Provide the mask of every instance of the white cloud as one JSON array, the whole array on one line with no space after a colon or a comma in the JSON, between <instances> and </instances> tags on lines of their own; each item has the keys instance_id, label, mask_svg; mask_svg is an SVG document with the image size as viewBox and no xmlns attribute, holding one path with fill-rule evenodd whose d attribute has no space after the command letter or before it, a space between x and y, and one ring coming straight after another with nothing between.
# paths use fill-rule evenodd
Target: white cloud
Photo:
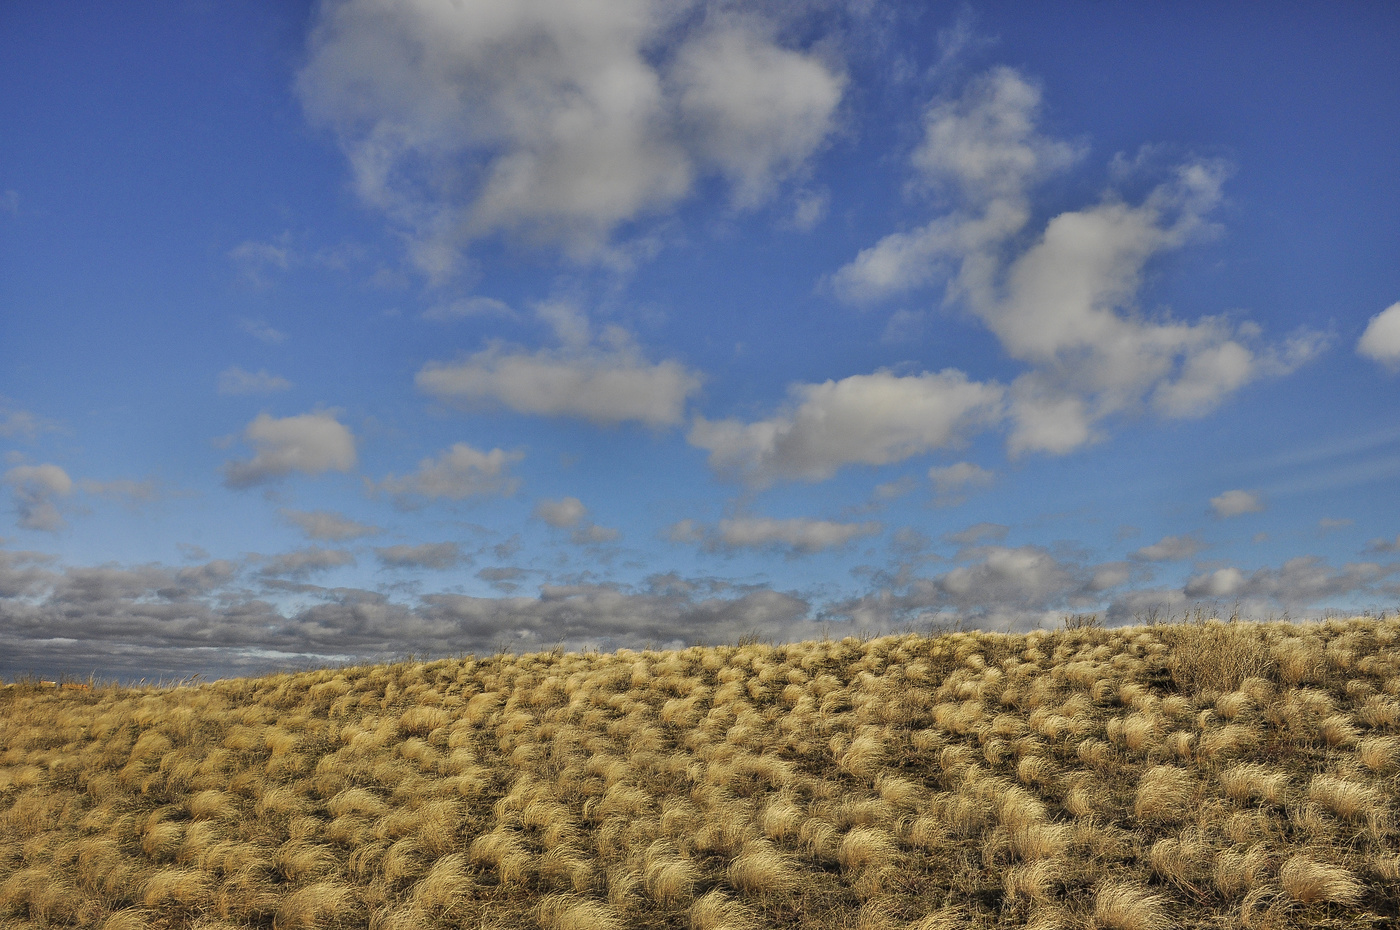
<instances>
[{"instance_id":1,"label":"white cloud","mask_svg":"<svg viewBox=\"0 0 1400 930\"><path fill-rule=\"evenodd\" d=\"M687 399L700 389L701 377L674 359L650 364L624 331L609 328L597 344L588 342L587 322L565 314L554 322L565 346L532 352L493 347L454 363L430 362L418 372L415 382L419 389L439 399L468 407L497 403L517 412L540 415L579 417L604 426L636 421L652 427L671 426L682 420Z\"/></svg>"},{"instance_id":2,"label":"white cloud","mask_svg":"<svg viewBox=\"0 0 1400 930\"><path fill-rule=\"evenodd\" d=\"M571 541L579 545L594 545L612 541L618 538L620 534L616 529L597 525L587 519L588 510L577 497L567 497L557 500L544 499L538 502L533 511L533 515L556 529L572 529Z\"/></svg>"},{"instance_id":3,"label":"white cloud","mask_svg":"<svg viewBox=\"0 0 1400 930\"><path fill-rule=\"evenodd\" d=\"M769 419L746 423L733 419L710 421L697 416L688 437L690 444L709 450L710 467L760 486L778 479L825 480L846 464L884 465L925 452L958 444L966 433L999 420L1003 390L999 385L970 382L960 371L947 371L902 377L886 371L849 377L839 381L791 386L789 408Z\"/></svg>"},{"instance_id":4,"label":"white cloud","mask_svg":"<svg viewBox=\"0 0 1400 930\"><path fill-rule=\"evenodd\" d=\"M54 464L34 465L19 465L5 472L3 482L10 486L18 518L18 526L30 529L55 532L65 525L55 500L69 496L73 489L73 481L63 468Z\"/></svg>"},{"instance_id":5,"label":"white cloud","mask_svg":"<svg viewBox=\"0 0 1400 930\"><path fill-rule=\"evenodd\" d=\"M833 128L833 117L846 81L818 58L775 46L769 39L735 23L697 36L681 46L669 79L678 89L678 106L684 133L693 151L703 160L717 167L734 182L736 203L751 206L768 198L774 183L811 156Z\"/></svg>"},{"instance_id":6,"label":"white cloud","mask_svg":"<svg viewBox=\"0 0 1400 930\"><path fill-rule=\"evenodd\" d=\"M830 131L845 81L838 71L813 54L779 46L759 21L689 16L687 7L650 0L533 0L511 4L425 0L389 5L370 0L323 4L311 33L307 65L298 77L298 90L311 120L335 129L352 166L358 193L413 236L412 257L424 272L440 278L451 273L466 242L501 231L561 245L577 260L604 258L612 230L628 221L669 209L689 194L698 176L717 173L730 180L738 205L757 203L813 153Z\"/></svg>"},{"instance_id":7,"label":"white cloud","mask_svg":"<svg viewBox=\"0 0 1400 930\"><path fill-rule=\"evenodd\" d=\"M220 395L230 396L273 393L289 389L294 385L284 377L271 374L264 369L253 374L237 366L232 366L218 375L217 390Z\"/></svg>"},{"instance_id":8,"label":"white cloud","mask_svg":"<svg viewBox=\"0 0 1400 930\"><path fill-rule=\"evenodd\" d=\"M574 528L587 515L587 509L577 497L567 497L557 500L539 500L532 514L551 526L560 529Z\"/></svg>"},{"instance_id":9,"label":"white cloud","mask_svg":"<svg viewBox=\"0 0 1400 930\"><path fill-rule=\"evenodd\" d=\"M520 481L506 472L510 464L523 458L523 454L495 448L488 452L481 452L464 443L457 443L436 458L424 458L417 471L403 477L389 475L379 484L379 488L394 496L400 507L412 506L412 498L461 500L477 496L510 496L518 489Z\"/></svg>"},{"instance_id":10,"label":"white cloud","mask_svg":"<svg viewBox=\"0 0 1400 930\"><path fill-rule=\"evenodd\" d=\"M972 82L960 100L935 102L926 110L923 143L912 153L911 163L933 182L952 180L974 196L992 198L1021 195L1028 184L1070 165L1083 156L1084 149L1040 135L1034 128L1043 97L1039 88L1013 69L999 66Z\"/></svg>"},{"instance_id":11,"label":"white cloud","mask_svg":"<svg viewBox=\"0 0 1400 930\"><path fill-rule=\"evenodd\" d=\"M1132 557L1139 560L1155 562L1170 561L1178 561L1188 559L1204 548L1204 544L1193 536L1165 536L1156 543L1141 548L1134 552Z\"/></svg>"},{"instance_id":12,"label":"white cloud","mask_svg":"<svg viewBox=\"0 0 1400 930\"><path fill-rule=\"evenodd\" d=\"M1210 499L1211 507L1216 517L1224 519L1237 516L1247 513L1264 511L1265 506L1261 497L1257 493L1236 489L1227 491Z\"/></svg>"},{"instance_id":13,"label":"white cloud","mask_svg":"<svg viewBox=\"0 0 1400 930\"><path fill-rule=\"evenodd\" d=\"M1355 347L1358 354L1381 363L1393 369L1400 369L1400 302L1396 302L1372 317Z\"/></svg>"},{"instance_id":14,"label":"white cloud","mask_svg":"<svg viewBox=\"0 0 1400 930\"><path fill-rule=\"evenodd\" d=\"M329 471L348 472L357 462L354 438L350 430L338 421L334 411L322 411L278 419L262 412L243 432L244 441L257 450L254 458L246 461L229 461L224 467L226 485L232 488L244 488L277 479L294 471L316 476Z\"/></svg>"},{"instance_id":15,"label":"white cloud","mask_svg":"<svg viewBox=\"0 0 1400 930\"><path fill-rule=\"evenodd\" d=\"M1320 351L1325 341L1318 333L1302 332L1278 346L1260 344L1258 327L1206 316L1192 323L1145 316L1136 305L1148 262L1213 230L1206 218L1219 202L1226 169L1218 162L1191 161L1177 167L1138 204L1110 195L1090 207L1061 212L1031 237L1030 186L1075 161L1083 151L1037 131L1040 91L1012 69L998 68L971 84L960 100L933 104L927 114L925 139L912 158L924 184L953 193L960 207L912 231L889 234L831 277L835 292L852 301L870 300L941 282L948 303L960 303L994 333L1009 356L1029 367L1010 387L1008 451L1064 453L1098 438L1097 424L1113 414L1149 409L1172 418L1204 415L1246 383L1292 371Z\"/></svg>"},{"instance_id":16,"label":"white cloud","mask_svg":"<svg viewBox=\"0 0 1400 930\"><path fill-rule=\"evenodd\" d=\"M1231 597L1241 592L1245 584L1245 575L1238 569L1231 566L1193 577L1187 583L1183 592L1189 597Z\"/></svg>"},{"instance_id":17,"label":"white cloud","mask_svg":"<svg viewBox=\"0 0 1400 930\"><path fill-rule=\"evenodd\" d=\"M994 473L971 462L961 462L948 466L934 467L929 470L928 476L935 488L935 502L941 506L953 506L964 501L963 492L976 488L984 488L990 486L996 477Z\"/></svg>"},{"instance_id":18,"label":"white cloud","mask_svg":"<svg viewBox=\"0 0 1400 930\"><path fill-rule=\"evenodd\" d=\"M377 548L376 552L380 560L386 567L397 568L422 568L443 570L457 566L466 560L457 542L442 542L413 545L399 545Z\"/></svg>"},{"instance_id":19,"label":"white cloud","mask_svg":"<svg viewBox=\"0 0 1400 930\"><path fill-rule=\"evenodd\" d=\"M330 541L342 541L380 533L382 530L378 527L357 522L334 512L322 510L310 511L303 511L281 508L279 514L302 530L308 538Z\"/></svg>"},{"instance_id":20,"label":"white cloud","mask_svg":"<svg viewBox=\"0 0 1400 930\"><path fill-rule=\"evenodd\" d=\"M239 327L247 334L267 344L276 345L283 343L287 337L285 333L274 328L264 321L247 318L239 320Z\"/></svg>"}]
</instances>

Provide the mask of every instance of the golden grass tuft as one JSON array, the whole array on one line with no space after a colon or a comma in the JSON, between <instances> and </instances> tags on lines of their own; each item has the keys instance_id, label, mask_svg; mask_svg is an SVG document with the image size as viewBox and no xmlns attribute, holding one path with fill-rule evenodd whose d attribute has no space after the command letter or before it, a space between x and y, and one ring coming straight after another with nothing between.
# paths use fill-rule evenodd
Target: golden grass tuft
<instances>
[{"instance_id":1,"label":"golden grass tuft","mask_svg":"<svg viewBox=\"0 0 1400 930\"><path fill-rule=\"evenodd\" d=\"M338 918L348 915L355 905L354 896L350 888L337 882L325 881L302 886L284 897L276 909L273 930L308 930L329 925Z\"/></svg>"},{"instance_id":2,"label":"golden grass tuft","mask_svg":"<svg viewBox=\"0 0 1400 930\"><path fill-rule=\"evenodd\" d=\"M740 854L731 861L725 872L726 878L732 887L744 894L758 897L774 894L783 894L795 890L799 882L794 861L766 840L754 840L745 844Z\"/></svg>"},{"instance_id":3,"label":"golden grass tuft","mask_svg":"<svg viewBox=\"0 0 1400 930\"><path fill-rule=\"evenodd\" d=\"M1290 856L1284 863L1279 872L1279 880L1285 893L1294 900L1303 904L1312 904L1325 902L1346 905L1355 905L1363 895L1365 889L1353 873L1341 867L1321 862L1301 853Z\"/></svg>"},{"instance_id":4,"label":"golden grass tuft","mask_svg":"<svg viewBox=\"0 0 1400 930\"><path fill-rule=\"evenodd\" d=\"M1113 880L1102 882L1095 890L1093 913L1093 926L1105 930L1166 930L1171 924L1165 910L1165 900L1138 882Z\"/></svg>"},{"instance_id":5,"label":"golden grass tuft","mask_svg":"<svg viewBox=\"0 0 1400 930\"><path fill-rule=\"evenodd\" d=\"M1231 800L1242 803L1256 801L1272 805L1280 805L1285 802L1289 783L1289 774L1264 764L1254 763L1241 763L1223 770L1219 777L1224 794Z\"/></svg>"},{"instance_id":6,"label":"golden grass tuft","mask_svg":"<svg viewBox=\"0 0 1400 930\"><path fill-rule=\"evenodd\" d=\"M1197 782L1189 770L1176 766L1158 765L1148 770L1139 781L1134 808L1135 815L1141 819L1154 822L1177 822L1190 816L1198 789Z\"/></svg>"},{"instance_id":7,"label":"golden grass tuft","mask_svg":"<svg viewBox=\"0 0 1400 930\"><path fill-rule=\"evenodd\" d=\"M600 901L574 894L558 894L545 897L537 907L538 925L545 930L621 930L623 925L613 909L608 905Z\"/></svg>"},{"instance_id":8,"label":"golden grass tuft","mask_svg":"<svg viewBox=\"0 0 1400 930\"><path fill-rule=\"evenodd\" d=\"M749 908L733 900L717 888L706 893L693 903L688 911L688 920L691 930L755 930L759 925L758 919Z\"/></svg>"}]
</instances>

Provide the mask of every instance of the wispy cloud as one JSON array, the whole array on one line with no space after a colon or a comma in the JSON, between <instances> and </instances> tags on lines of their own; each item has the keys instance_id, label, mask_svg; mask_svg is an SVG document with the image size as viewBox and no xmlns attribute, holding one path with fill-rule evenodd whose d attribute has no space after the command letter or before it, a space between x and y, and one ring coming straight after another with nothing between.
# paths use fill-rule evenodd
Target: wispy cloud
<instances>
[{"instance_id":1,"label":"wispy cloud","mask_svg":"<svg viewBox=\"0 0 1400 930\"><path fill-rule=\"evenodd\" d=\"M238 321L239 328L247 334L260 341L270 345L278 345L284 342L287 338L285 333L269 325L265 321L247 318L243 318Z\"/></svg>"},{"instance_id":2,"label":"wispy cloud","mask_svg":"<svg viewBox=\"0 0 1400 930\"><path fill-rule=\"evenodd\" d=\"M805 518L776 518L756 516L740 516L721 520L717 525L709 528L687 520L673 525L667 531L667 538L675 542L699 542L712 551L747 548L776 550L792 555L814 553L843 546L859 538L873 536L883 531L883 525L877 521L845 522Z\"/></svg>"},{"instance_id":3,"label":"wispy cloud","mask_svg":"<svg viewBox=\"0 0 1400 930\"><path fill-rule=\"evenodd\" d=\"M435 570L444 570L455 567L469 561L467 557L461 550L460 545L454 542L441 542L412 545L403 544L379 548L375 550L382 564L390 568L423 568Z\"/></svg>"},{"instance_id":4,"label":"wispy cloud","mask_svg":"<svg viewBox=\"0 0 1400 930\"><path fill-rule=\"evenodd\" d=\"M283 518L299 527L308 538L321 540L338 542L377 534L383 531L378 527L358 522L331 511L322 510L310 511L302 511L281 507L278 512Z\"/></svg>"},{"instance_id":5,"label":"wispy cloud","mask_svg":"<svg viewBox=\"0 0 1400 930\"><path fill-rule=\"evenodd\" d=\"M63 468L55 464L18 465L5 472L3 480L11 489L19 527L56 533L65 523L58 507L58 500L70 496L75 484Z\"/></svg>"},{"instance_id":6,"label":"wispy cloud","mask_svg":"<svg viewBox=\"0 0 1400 930\"><path fill-rule=\"evenodd\" d=\"M236 396L274 393L290 389L294 386L291 381L262 369L253 374L237 366L231 366L219 374L217 384L218 394L226 396Z\"/></svg>"}]
</instances>

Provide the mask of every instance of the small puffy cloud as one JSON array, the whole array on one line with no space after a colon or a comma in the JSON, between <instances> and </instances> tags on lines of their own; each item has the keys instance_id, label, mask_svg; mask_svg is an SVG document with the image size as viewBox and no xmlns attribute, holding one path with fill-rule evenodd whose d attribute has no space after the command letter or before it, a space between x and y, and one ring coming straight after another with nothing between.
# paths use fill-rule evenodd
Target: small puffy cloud
<instances>
[{"instance_id":1,"label":"small puffy cloud","mask_svg":"<svg viewBox=\"0 0 1400 930\"><path fill-rule=\"evenodd\" d=\"M323 411L278 419L264 413L255 418L244 431L243 440L257 451L252 459L225 463L225 483L229 488L241 489L278 479L294 471L309 475L318 475L330 471L347 472L355 466L357 459L354 438L350 430L338 421L333 411Z\"/></svg>"},{"instance_id":2,"label":"small puffy cloud","mask_svg":"<svg viewBox=\"0 0 1400 930\"><path fill-rule=\"evenodd\" d=\"M497 404L522 413L550 416L574 416L605 426L635 421L657 428L681 422L687 399L701 387L700 376L673 359L654 364L646 360L625 330L608 328L595 340L586 316L574 306L554 302L537 308L538 316L553 329L561 347L528 352L495 346L455 363L431 362L419 371L414 381L419 389L443 401L467 407Z\"/></svg>"},{"instance_id":3,"label":"small puffy cloud","mask_svg":"<svg viewBox=\"0 0 1400 930\"><path fill-rule=\"evenodd\" d=\"M282 507L278 513L285 519L299 527L308 538L329 541L343 541L379 533L383 531L378 527L357 522L334 512L322 510L310 511L300 511Z\"/></svg>"},{"instance_id":4,"label":"small puffy cloud","mask_svg":"<svg viewBox=\"0 0 1400 930\"><path fill-rule=\"evenodd\" d=\"M686 519L670 527L667 537L676 542L703 542L706 548L712 550L750 548L787 550L790 554L809 554L844 545L855 539L875 535L882 531L882 525L874 521L856 523L800 518L781 519L762 517L746 516L722 519L717 526L706 528Z\"/></svg>"},{"instance_id":5,"label":"small puffy cloud","mask_svg":"<svg viewBox=\"0 0 1400 930\"><path fill-rule=\"evenodd\" d=\"M44 531L55 532L65 525L56 503L57 499L68 497L73 492L74 482L62 467L54 464L34 465L19 465L5 472L3 480L11 489L18 518L18 525L25 528Z\"/></svg>"},{"instance_id":6,"label":"small puffy cloud","mask_svg":"<svg viewBox=\"0 0 1400 930\"><path fill-rule=\"evenodd\" d=\"M555 528L564 529L576 527L587 514L587 509L577 497L566 497L558 500L541 500L534 509L533 515Z\"/></svg>"},{"instance_id":7,"label":"small puffy cloud","mask_svg":"<svg viewBox=\"0 0 1400 930\"><path fill-rule=\"evenodd\" d=\"M456 542L442 542L413 545L397 545L379 548L375 550L382 564L391 568L421 568L444 570L461 564L466 558Z\"/></svg>"},{"instance_id":8,"label":"small puffy cloud","mask_svg":"<svg viewBox=\"0 0 1400 930\"><path fill-rule=\"evenodd\" d=\"M620 534L616 529L599 526L586 519L588 511L578 498L566 497L558 500L545 499L538 502L533 512L534 516L556 529L568 529L573 531L571 537L573 542L580 545L591 545L614 541Z\"/></svg>"},{"instance_id":9,"label":"small puffy cloud","mask_svg":"<svg viewBox=\"0 0 1400 930\"><path fill-rule=\"evenodd\" d=\"M1210 499L1210 504L1215 516L1222 519L1233 517L1248 513L1261 512L1266 508L1262 499L1256 492L1235 489L1227 491Z\"/></svg>"},{"instance_id":10,"label":"small puffy cloud","mask_svg":"<svg viewBox=\"0 0 1400 930\"><path fill-rule=\"evenodd\" d=\"M1391 540L1384 538L1375 538L1369 541L1367 545L1367 551L1374 553L1389 553L1400 552L1400 534L1395 539Z\"/></svg>"},{"instance_id":11,"label":"small puffy cloud","mask_svg":"<svg viewBox=\"0 0 1400 930\"><path fill-rule=\"evenodd\" d=\"M276 345L283 343L287 337L285 333L274 328L264 321L248 318L241 318L238 326L247 334L267 344Z\"/></svg>"},{"instance_id":12,"label":"small puffy cloud","mask_svg":"<svg viewBox=\"0 0 1400 930\"><path fill-rule=\"evenodd\" d=\"M561 246L576 261L606 260L615 228L671 209L690 194L699 178L718 175L730 183L736 205L747 208L765 200L780 180L800 169L832 130L846 80L826 58L776 42L779 30L753 16L693 15L689 8L654 0L383 5L375 0L344 0L319 6L297 88L310 120L335 131L348 157L358 194L409 234L411 258L429 275L440 280L456 270L464 246L499 232L531 242Z\"/></svg>"},{"instance_id":13,"label":"small puffy cloud","mask_svg":"<svg viewBox=\"0 0 1400 930\"><path fill-rule=\"evenodd\" d=\"M1155 543L1136 550L1131 557L1137 560L1153 562L1176 561L1188 559L1204 548L1204 544L1194 536L1187 535L1183 536L1167 536Z\"/></svg>"},{"instance_id":14,"label":"small puffy cloud","mask_svg":"<svg viewBox=\"0 0 1400 930\"><path fill-rule=\"evenodd\" d=\"M1184 593L1189 597L1228 597L1240 594L1245 584L1245 576L1238 568L1226 567L1192 577L1185 586Z\"/></svg>"},{"instance_id":15,"label":"small puffy cloud","mask_svg":"<svg viewBox=\"0 0 1400 930\"><path fill-rule=\"evenodd\" d=\"M1356 351L1361 355L1385 365L1393 370L1400 370L1400 302L1396 302L1372 317L1356 346Z\"/></svg>"},{"instance_id":16,"label":"small puffy cloud","mask_svg":"<svg viewBox=\"0 0 1400 930\"><path fill-rule=\"evenodd\" d=\"M669 526L663 534L663 538L671 542L683 544L703 542L706 531L704 526L691 519L684 519Z\"/></svg>"},{"instance_id":17,"label":"small puffy cloud","mask_svg":"<svg viewBox=\"0 0 1400 930\"><path fill-rule=\"evenodd\" d=\"M402 477L388 475L377 487L394 496L401 507L411 506L411 498L462 500L479 496L510 496L519 488L519 479L508 474L508 465L523 458L523 454L495 448L488 452L482 452L464 443L457 443L437 457L422 459L416 472Z\"/></svg>"},{"instance_id":18,"label":"small puffy cloud","mask_svg":"<svg viewBox=\"0 0 1400 930\"><path fill-rule=\"evenodd\" d=\"M294 385L289 380L261 369L255 373L249 372L237 366L232 366L218 375L217 387L218 393L225 396L236 396L273 393L290 389Z\"/></svg>"},{"instance_id":19,"label":"small puffy cloud","mask_svg":"<svg viewBox=\"0 0 1400 930\"><path fill-rule=\"evenodd\" d=\"M1028 184L1071 165L1085 154L1082 148L1043 136L1034 127L1042 102L1042 90L1014 69L1005 66L996 68L974 80L959 100L934 102L925 113L924 140L911 156L912 165L932 181L952 180L980 199L1019 195Z\"/></svg>"},{"instance_id":20,"label":"small puffy cloud","mask_svg":"<svg viewBox=\"0 0 1400 930\"><path fill-rule=\"evenodd\" d=\"M949 370L904 377L885 371L791 388L788 408L769 419L746 423L732 419L712 421L697 417L687 439L692 445L709 450L709 464L717 471L731 474L759 487L780 479L818 481L830 478L843 466L855 464L885 465L922 453L958 444L968 432L996 421L1000 417L1002 393L1000 386L969 381L960 371Z\"/></svg>"},{"instance_id":21,"label":"small puffy cloud","mask_svg":"<svg viewBox=\"0 0 1400 930\"><path fill-rule=\"evenodd\" d=\"M261 576L271 578L287 578L299 580L306 578L313 574L353 564L355 560L353 554L347 551L314 547L263 558L263 564L257 573Z\"/></svg>"},{"instance_id":22,"label":"small puffy cloud","mask_svg":"<svg viewBox=\"0 0 1400 930\"><path fill-rule=\"evenodd\" d=\"M966 490L989 487L996 477L994 473L970 462L960 462L950 466L934 467L929 470L928 476L934 487L935 493L935 502L941 506L952 506L963 502Z\"/></svg>"}]
</instances>

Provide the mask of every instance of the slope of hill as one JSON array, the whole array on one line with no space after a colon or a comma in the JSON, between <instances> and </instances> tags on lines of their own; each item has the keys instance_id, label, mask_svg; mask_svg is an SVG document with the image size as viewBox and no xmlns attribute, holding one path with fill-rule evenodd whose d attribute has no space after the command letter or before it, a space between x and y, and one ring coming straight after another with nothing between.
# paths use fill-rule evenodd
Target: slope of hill
<instances>
[{"instance_id":1,"label":"slope of hill","mask_svg":"<svg viewBox=\"0 0 1400 930\"><path fill-rule=\"evenodd\" d=\"M509 655L314 671L175 688L66 690L21 684L0 691L0 924L5 927L542 928L557 930L804 927L863 930L1012 926L1147 929L1183 926L1314 927L1399 926L1400 620L1359 619L1306 625L1202 623L1009 635L974 633L602 654Z\"/></svg>"}]
</instances>

